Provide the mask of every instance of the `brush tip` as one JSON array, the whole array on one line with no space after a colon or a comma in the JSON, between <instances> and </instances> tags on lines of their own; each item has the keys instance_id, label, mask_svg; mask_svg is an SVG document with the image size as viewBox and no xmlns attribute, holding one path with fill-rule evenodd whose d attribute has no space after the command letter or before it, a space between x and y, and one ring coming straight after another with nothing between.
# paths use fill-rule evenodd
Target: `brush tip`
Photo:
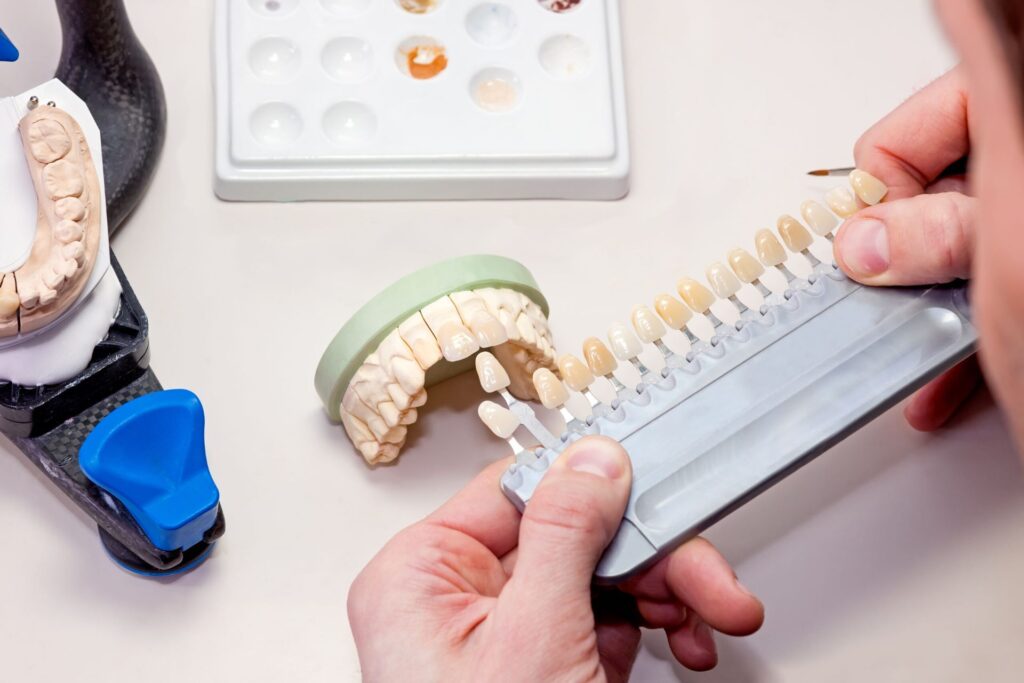
<instances>
[{"instance_id":1,"label":"brush tip","mask_svg":"<svg viewBox=\"0 0 1024 683\"><path fill-rule=\"evenodd\" d=\"M816 170L808 171L806 175L813 176L824 177L830 175L830 169L818 169Z\"/></svg>"}]
</instances>

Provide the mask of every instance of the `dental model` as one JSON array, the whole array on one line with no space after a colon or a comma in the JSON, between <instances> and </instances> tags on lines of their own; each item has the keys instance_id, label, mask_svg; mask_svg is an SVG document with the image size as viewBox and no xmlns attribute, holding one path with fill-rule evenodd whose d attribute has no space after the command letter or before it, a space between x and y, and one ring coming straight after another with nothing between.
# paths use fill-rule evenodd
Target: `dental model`
<instances>
[{"instance_id":1,"label":"dental model","mask_svg":"<svg viewBox=\"0 0 1024 683\"><path fill-rule=\"evenodd\" d=\"M653 309L636 306L631 319L636 336L623 324L613 324L608 336L614 356L598 338L587 338L582 347L590 372L573 355L560 357L559 368L568 387L589 397L591 415L575 419L563 409L568 394L549 372L537 374L545 409L559 410L566 425L559 435L550 432L528 406L509 398L507 414L491 404L480 412L485 423L497 436L510 440L516 459L502 477L502 489L517 507L524 509L550 465L570 444L587 435L600 434L619 440L632 458L633 488L623 521L595 573L600 582L616 582L635 574L816 456L973 351L977 339L964 283L918 288L871 288L848 280L834 264L824 264L809 251L815 238L802 222L787 214L778 220L778 232L789 251L806 257L812 273L801 279L785 268L786 252L771 232L760 230L753 241L758 260L741 248L730 250L724 263L713 263L706 273L710 289L690 277L679 280L678 291L686 305L667 293L656 296ZM840 217L884 198L887 190L878 180L859 170L851 176L852 191L832 191L826 200L834 215L818 202L805 202L799 213L817 235L830 240ZM606 377L617 390L614 401L599 402L589 390L597 375ZM665 368L655 373L638 360L646 345L653 345L665 359ZM686 329L696 313L705 317L715 328L707 342ZM684 331L691 350L677 355L664 342L669 329ZM617 359L634 364L641 381L629 387L616 377ZM491 358L479 378L489 392L504 374ZM735 325L725 324L711 312L712 306L733 306L740 318ZM785 290L773 291L762 279L769 268L776 268L785 279ZM763 303L750 308L737 297L743 288L756 290ZM530 433L532 441L513 440L516 429Z\"/></svg>"},{"instance_id":2,"label":"dental model","mask_svg":"<svg viewBox=\"0 0 1024 683\"><path fill-rule=\"evenodd\" d=\"M508 401L539 398L534 379L538 371L555 369L555 354L544 308L545 304L528 272L517 263L499 257L475 256L439 264L409 276L376 297L343 328L324 357L317 372L317 385L330 416L341 422L354 445L369 464L389 463L397 458L405 442L409 428L418 418L418 409L427 402L427 387L462 371L483 357L495 359L492 367L504 368L499 376L488 375L488 391L508 391ZM478 355L482 349L492 353Z\"/></svg>"},{"instance_id":3,"label":"dental model","mask_svg":"<svg viewBox=\"0 0 1024 683\"><path fill-rule=\"evenodd\" d=\"M94 204L100 195L97 175L85 136L73 118L51 102L42 107L33 99L29 113L20 121L19 128L28 166L38 200L38 216L35 240L25 263L13 272L0 274L0 337L8 337L42 328L55 320L79 297L95 263L100 237L100 208Z\"/></svg>"}]
</instances>

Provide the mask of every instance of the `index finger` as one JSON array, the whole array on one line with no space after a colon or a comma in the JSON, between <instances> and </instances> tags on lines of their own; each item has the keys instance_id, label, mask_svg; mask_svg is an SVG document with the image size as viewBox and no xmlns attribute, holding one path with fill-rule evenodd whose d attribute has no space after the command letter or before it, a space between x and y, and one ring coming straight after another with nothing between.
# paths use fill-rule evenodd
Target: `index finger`
<instances>
[{"instance_id":1,"label":"index finger","mask_svg":"<svg viewBox=\"0 0 1024 683\"><path fill-rule=\"evenodd\" d=\"M888 199L899 199L921 194L944 170L967 154L970 146L968 127L968 105L965 80L962 67L956 67L922 89L867 131L856 143L854 153L857 166L878 178L889 187Z\"/></svg>"}]
</instances>

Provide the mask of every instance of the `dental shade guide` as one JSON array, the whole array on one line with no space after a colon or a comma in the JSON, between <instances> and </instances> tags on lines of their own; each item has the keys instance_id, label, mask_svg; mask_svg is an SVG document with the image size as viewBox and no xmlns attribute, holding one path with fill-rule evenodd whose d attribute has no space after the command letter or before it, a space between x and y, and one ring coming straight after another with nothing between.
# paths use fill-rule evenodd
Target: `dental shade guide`
<instances>
[{"instance_id":1,"label":"dental shade guide","mask_svg":"<svg viewBox=\"0 0 1024 683\"><path fill-rule=\"evenodd\" d=\"M549 467L570 444L586 435L601 434L620 441L633 462L633 486L623 523L596 570L595 579L612 584L636 574L835 444L974 351L977 340L965 281L929 287L871 288L852 281L834 266L814 260L811 275L799 279L782 266L786 255L773 235L760 231L755 239L759 267L734 249L728 260L737 281L756 282L766 266L779 268L787 278L787 290L781 297L764 287L761 309L744 311L739 328L723 324L709 312L715 296L692 278L680 280L679 292L690 308L715 323L715 344L694 346L684 363L668 363L660 376L650 372L636 388L621 388L614 406L595 405L592 420L571 422L554 449L546 444L549 435L523 423L543 446L525 456L522 451L500 480L503 491L522 511ZM783 215L777 226L791 252L808 255L813 236L797 219ZM682 330L688 320L687 309L673 297L659 294L654 307L668 327ZM800 213L817 234L828 238L839 223L820 203L805 204ZM593 375L610 375L615 358L593 337L583 344ZM852 191L865 204L882 201L885 185L860 171ZM738 284L723 275L719 263L708 277L719 298L733 298ZM642 312L633 322L644 343L657 345L662 333ZM634 359L639 352L616 325L614 346L620 358ZM572 389L586 392L592 380L567 361ZM842 210L848 208L848 195L836 192L829 203ZM483 419L494 432L507 433L490 413Z\"/></svg>"}]
</instances>

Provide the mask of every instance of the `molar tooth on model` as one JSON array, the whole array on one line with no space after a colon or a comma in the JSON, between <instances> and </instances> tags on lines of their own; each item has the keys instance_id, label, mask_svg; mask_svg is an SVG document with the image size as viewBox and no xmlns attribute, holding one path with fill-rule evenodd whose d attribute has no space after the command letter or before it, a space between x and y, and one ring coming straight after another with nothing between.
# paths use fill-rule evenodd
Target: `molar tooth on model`
<instances>
[{"instance_id":1,"label":"molar tooth on model","mask_svg":"<svg viewBox=\"0 0 1024 683\"><path fill-rule=\"evenodd\" d=\"M79 170L67 159L61 159L45 166L42 172L43 185L50 199L55 200L71 196L80 197L84 190L83 178Z\"/></svg>"},{"instance_id":2,"label":"molar tooth on model","mask_svg":"<svg viewBox=\"0 0 1024 683\"><path fill-rule=\"evenodd\" d=\"M861 201L868 205L875 205L881 202L888 193L888 188L882 181L868 173L859 169L855 169L850 175L849 179L851 186Z\"/></svg>"},{"instance_id":3,"label":"molar tooth on model","mask_svg":"<svg viewBox=\"0 0 1024 683\"><path fill-rule=\"evenodd\" d=\"M413 352L414 357L422 369L427 370L442 359L441 350L436 339L420 313L416 312L402 323L399 326L398 330L401 337Z\"/></svg>"},{"instance_id":4,"label":"molar tooth on model","mask_svg":"<svg viewBox=\"0 0 1024 683\"><path fill-rule=\"evenodd\" d=\"M54 210L55 214L58 218L73 221L78 221L84 219L86 212L86 208L79 197L65 197L56 201L54 205Z\"/></svg>"},{"instance_id":5,"label":"molar tooth on model","mask_svg":"<svg viewBox=\"0 0 1024 683\"><path fill-rule=\"evenodd\" d=\"M857 202L857 199L852 191L845 187L836 187L828 192L825 198L827 204L831 211L843 219L848 218L856 213L860 208Z\"/></svg>"},{"instance_id":6,"label":"molar tooth on model","mask_svg":"<svg viewBox=\"0 0 1024 683\"><path fill-rule=\"evenodd\" d=\"M838 219L821 204L813 200L807 200L802 203L800 209L802 217L809 227L816 233L821 236L830 236L832 232L838 225ZM850 197L853 208L850 214L855 213L857 209L856 204ZM836 188L845 192L845 188Z\"/></svg>"},{"instance_id":7,"label":"molar tooth on model","mask_svg":"<svg viewBox=\"0 0 1024 683\"><path fill-rule=\"evenodd\" d=\"M79 267L83 264L85 256L85 250L81 242L73 242L63 247L61 253L66 258L74 261Z\"/></svg>"},{"instance_id":8,"label":"molar tooth on model","mask_svg":"<svg viewBox=\"0 0 1024 683\"><path fill-rule=\"evenodd\" d=\"M492 393L506 389L511 385L511 380L506 370L493 354L486 352L482 352L475 358L475 366L479 381L485 392Z\"/></svg>"},{"instance_id":9,"label":"molar tooth on model","mask_svg":"<svg viewBox=\"0 0 1024 683\"><path fill-rule=\"evenodd\" d=\"M31 154L39 162L45 164L51 163L60 159L67 155L71 148L72 141L68 132L59 122L49 119L41 119L31 124L28 129L27 140Z\"/></svg>"},{"instance_id":10,"label":"molar tooth on model","mask_svg":"<svg viewBox=\"0 0 1024 683\"><path fill-rule=\"evenodd\" d=\"M37 288L29 284L23 284L18 288L18 293L22 307L26 309L31 309L35 307L39 304L39 292Z\"/></svg>"}]
</instances>

